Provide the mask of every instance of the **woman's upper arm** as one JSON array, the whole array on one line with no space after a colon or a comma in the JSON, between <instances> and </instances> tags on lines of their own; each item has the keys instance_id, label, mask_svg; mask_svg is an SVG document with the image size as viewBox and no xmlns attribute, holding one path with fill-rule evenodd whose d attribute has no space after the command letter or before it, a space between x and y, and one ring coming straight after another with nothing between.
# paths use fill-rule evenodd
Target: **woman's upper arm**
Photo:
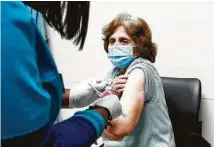
<instances>
[{"instance_id":1,"label":"woman's upper arm","mask_svg":"<svg viewBox=\"0 0 214 147\"><path fill-rule=\"evenodd\" d=\"M120 101L122 106L123 112L124 115L119 117L118 118L113 120L112 125L112 127L108 127L108 128L106 131L116 137L111 138L108 138L106 135L107 139L116 140L119 138L122 138L129 134L135 127L138 122L140 116L144 106L144 72L140 69L134 69L130 74L125 87L124 90L123 94Z\"/></svg>"},{"instance_id":2,"label":"woman's upper arm","mask_svg":"<svg viewBox=\"0 0 214 147\"><path fill-rule=\"evenodd\" d=\"M121 104L123 109L123 113L127 115L129 122L130 120L130 125L131 125L133 130L139 119L141 113L143 109L144 103L145 94L144 93L144 72L140 69L134 69L130 74L125 87L124 90L123 94L121 98Z\"/></svg>"}]
</instances>

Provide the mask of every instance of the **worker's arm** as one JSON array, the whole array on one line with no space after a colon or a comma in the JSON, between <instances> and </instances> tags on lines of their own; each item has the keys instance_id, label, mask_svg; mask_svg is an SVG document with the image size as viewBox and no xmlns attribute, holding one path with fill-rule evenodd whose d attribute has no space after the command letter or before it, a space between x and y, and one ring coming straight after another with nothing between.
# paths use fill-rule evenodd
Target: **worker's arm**
<instances>
[{"instance_id":1,"label":"worker's arm","mask_svg":"<svg viewBox=\"0 0 214 147\"><path fill-rule=\"evenodd\" d=\"M104 78L92 78L94 79L90 79L83 81L75 86L71 89L65 89L63 96L62 103L62 107L65 108L83 107L88 105L90 104L99 98L99 95L97 95L95 90L93 89L96 88L96 89L100 91L104 91L108 83L107 82ZM113 86L114 84L113 93L114 94L118 96L123 92L125 83L126 83L128 76L127 74L119 76L116 80L114 80ZM88 84L91 84L94 88L93 88Z\"/></svg>"},{"instance_id":2,"label":"worker's arm","mask_svg":"<svg viewBox=\"0 0 214 147\"><path fill-rule=\"evenodd\" d=\"M112 140L120 140L124 138L126 136L130 134L135 127L138 122L140 116L142 112L144 105L144 100L145 96L144 91L144 72L140 69L134 69L130 74L125 87L124 90L123 94L120 101L123 109L123 113L127 115L125 116L123 115L112 121L112 127L108 127L108 129L104 132L103 136L105 139Z\"/></svg>"},{"instance_id":3,"label":"worker's arm","mask_svg":"<svg viewBox=\"0 0 214 147\"><path fill-rule=\"evenodd\" d=\"M62 108L69 108L69 99L70 89L65 89L65 93L63 94L62 103Z\"/></svg>"},{"instance_id":4,"label":"worker's arm","mask_svg":"<svg viewBox=\"0 0 214 147\"><path fill-rule=\"evenodd\" d=\"M68 119L54 125L51 132L49 137L46 142L44 142L43 146L48 146L51 144L50 143L55 145L56 146L68 146L85 147L89 147L100 137L108 118L108 113L105 109L101 108L95 108L97 109L81 111L74 114L74 116Z\"/></svg>"},{"instance_id":5,"label":"worker's arm","mask_svg":"<svg viewBox=\"0 0 214 147\"><path fill-rule=\"evenodd\" d=\"M67 146L88 147L92 145L101 135L103 132L105 125L106 127L107 121L111 118L109 117L115 118L121 115L122 109L120 102L117 96L115 95L108 95L110 96L106 96L101 99L97 100L93 105L95 106L90 109L91 110L80 111L75 113L74 116L60 123L54 125L50 135L50 137L47 142L45 142L44 146L48 146L48 142L52 141L56 146L59 145L65 144ZM68 138L71 137L69 140L65 140L65 138Z\"/></svg>"}]
</instances>

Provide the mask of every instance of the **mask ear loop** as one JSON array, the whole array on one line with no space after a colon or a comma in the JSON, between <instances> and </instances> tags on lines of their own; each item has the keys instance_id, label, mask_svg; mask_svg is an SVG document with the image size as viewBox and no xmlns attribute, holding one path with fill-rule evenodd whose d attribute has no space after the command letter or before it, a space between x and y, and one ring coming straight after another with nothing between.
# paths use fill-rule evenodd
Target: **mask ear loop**
<instances>
[{"instance_id":1,"label":"mask ear loop","mask_svg":"<svg viewBox=\"0 0 214 147\"><path fill-rule=\"evenodd\" d=\"M136 59L142 57L138 55L134 55L134 52L133 55ZM138 47L138 45L134 45L131 47L135 48L133 47Z\"/></svg>"},{"instance_id":2,"label":"mask ear loop","mask_svg":"<svg viewBox=\"0 0 214 147\"><path fill-rule=\"evenodd\" d=\"M135 55L134 54L134 48L138 46L139 45L134 44L133 46L132 44L132 55L137 58L139 58L139 56Z\"/></svg>"}]
</instances>

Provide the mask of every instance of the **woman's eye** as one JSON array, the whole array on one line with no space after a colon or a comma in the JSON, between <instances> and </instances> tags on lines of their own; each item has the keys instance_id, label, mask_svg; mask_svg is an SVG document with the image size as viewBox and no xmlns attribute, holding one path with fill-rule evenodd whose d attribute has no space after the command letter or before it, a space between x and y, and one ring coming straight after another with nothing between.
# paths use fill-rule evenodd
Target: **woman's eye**
<instances>
[{"instance_id":1,"label":"woman's eye","mask_svg":"<svg viewBox=\"0 0 214 147\"><path fill-rule=\"evenodd\" d=\"M111 44L112 44L116 41L112 39L108 42Z\"/></svg>"},{"instance_id":2,"label":"woman's eye","mask_svg":"<svg viewBox=\"0 0 214 147\"><path fill-rule=\"evenodd\" d=\"M128 42L129 41L125 40L120 41L124 44L128 44Z\"/></svg>"}]
</instances>

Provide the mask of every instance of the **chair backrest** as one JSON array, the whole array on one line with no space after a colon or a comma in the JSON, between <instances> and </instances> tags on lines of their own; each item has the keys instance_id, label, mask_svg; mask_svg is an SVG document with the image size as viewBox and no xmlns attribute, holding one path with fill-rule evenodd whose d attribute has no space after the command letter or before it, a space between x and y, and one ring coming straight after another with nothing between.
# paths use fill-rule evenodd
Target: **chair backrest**
<instances>
[{"instance_id":1,"label":"chair backrest","mask_svg":"<svg viewBox=\"0 0 214 147\"><path fill-rule=\"evenodd\" d=\"M169 114L173 127L175 135L176 135L176 133L182 130L186 130L201 134L201 124L198 120L200 104L201 100L201 83L199 79L193 78L178 78L166 77L162 77L162 81L165 94L166 101L169 112Z\"/></svg>"}]
</instances>

